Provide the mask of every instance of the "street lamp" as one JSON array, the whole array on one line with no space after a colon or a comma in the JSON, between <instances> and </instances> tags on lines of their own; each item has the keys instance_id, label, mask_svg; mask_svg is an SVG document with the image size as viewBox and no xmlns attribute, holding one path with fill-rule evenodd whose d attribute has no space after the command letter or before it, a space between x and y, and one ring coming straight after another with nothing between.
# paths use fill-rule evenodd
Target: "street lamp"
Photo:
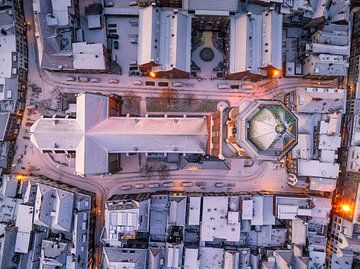
<instances>
[{"instance_id":1,"label":"street lamp","mask_svg":"<svg viewBox=\"0 0 360 269\"><path fill-rule=\"evenodd\" d=\"M351 211L351 207L347 204L342 204L341 207L342 211L346 212L350 212Z\"/></svg>"}]
</instances>

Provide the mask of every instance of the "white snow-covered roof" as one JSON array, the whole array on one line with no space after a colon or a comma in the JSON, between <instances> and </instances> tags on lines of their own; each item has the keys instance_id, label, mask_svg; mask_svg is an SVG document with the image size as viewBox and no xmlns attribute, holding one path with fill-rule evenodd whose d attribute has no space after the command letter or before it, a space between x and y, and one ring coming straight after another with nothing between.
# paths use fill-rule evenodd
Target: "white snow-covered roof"
<instances>
[{"instance_id":1,"label":"white snow-covered roof","mask_svg":"<svg viewBox=\"0 0 360 269\"><path fill-rule=\"evenodd\" d=\"M230 54L229 73L235 73L249 71L254 74L259 74L259 68L264 68L271 66L277 69L282 69L282 14L280 14L275 11L266 11L261 14L251 14L253 15L244 14L231 18L230 27Z\"/></svg>"},{"instance_id":2,"label":"white snow-covered roof","mask_svg":"<svg viewBox=\"0 0 360 269\"><path fill-rule=\"evenodd\" d=\"M345 112L346 106L346 92L342 89L337 89L315 88L298 88L296 92L296 101L295 99L296 107L296 112L301 113L327 113L337 111Z\"/></svg>"},{"instance_id":3,"label":"white snow-covered roof","mask_svg":"<svg viewBox=\"0 0 360 269\"><path fill-rule=\"evenodd\" d=\"M97 174L106 173L108 169L108 153L201 153L205 153L208 136L206 122L205 118L147 118L135 117L108 117L108 97L95 94L82 94L77 97L77 119L40 118L31 128L31 140L35 146L42 150L55 150L76 151L76 172L82 174Z\"/></svg>"},{"instance_id":4,"label":"white snow-covered roof","mask_svg":"<svg viewBox=\"0 0 360 269\"><path fill-rule=\"evenodd\" d=\"M160 65L157 66L155 71L168 71L176 68L186 72L190 72L191 58L191 17L184 13L180 12L175 12L167 10L162 10L153 6L150 6L141 10L140 9L139 30L138 63L141 65L153 62Z\"/></svg>"},{"instance_id":5,"label":"white snow-covered roof","mask_svg":"<svg viewBox=\"0 0 360 269\"><path fill-rule=\"evenodd\" d=\"M193 10L209 10L222 11L237 12L239 7L239 1L237 0L225 0L221 1L217 0L183 0L183 3L184 9Z\"/></svg>"},{"instance_id":6,"label":"white snow-covered roof","mask_svg":"<svg viewBox=\"0 0 360 269\"><path fill-rule=\"evenodd\" d=\"M18 230L17 233L16 238L15 251L17 252L24 253L28 253L31 233L33 224L33 216L34 208L33 206L25 205L22 204L18 206L16 222L16 226Z\"/></svg>"},{"instance_id":7,"label":"white snow-covered roof","mask_svg":"<svg viewBox=\"0 0 360 269\"><path fill-rule=\"evenodd\" d=\"M102 43L98 43L92 44L84 42L77 42L72 44L73 48L73 63L74 69L81 70L88 70L86 69L95 70L106 70L106 64L104 52L104 48Z\"/></svg>"},{"instance_id":8,"label":"white snow-covered roof","mask_svg":"<svg viewBox=\"0 0 360 269\"><path fill-rule=\"evenodd\" d=\"M58 25L60 26L64 26L69 25L69 13L68 8L71 7L71 0L51 0L51 3L53 11L53 15L56 16Z\"/></svg>"},{"instance_id":9,"label":"white snow-covered roof","mask_svg":"<svg viewBox=\"0 0 360 269\"><path fill-rule=\"evenodd\" d=\"M35 204L34 224L50 228L59 231L70 232L72 228L72 217L74 201L74 194L60 189L45 185L41 184L37 184L37 188Z\"/></svg>"},{"instance_id":10,"label":"white snow-covered roof","mask_svg":"<svg viewBox=\"0 0 360 269\"><path fill-rule=\"evenodd\" d=\"M338 177L339 171L339 164L337 163L323 163L317 160L305 160L299 159L298 162L298 176L317 177L330 178L335 179Z\"/></svg>"},{"instance_id":11,"label":"white snow-covered roof","mask_svg":"<svg viewBox=\"0 0 360 269\"><path fill-rule=\"evenodd\" d=\"M239 218L234 222L229 221L229 197L212 197L208 196L203 198L202 220L200 232L200 241L206 242L207 241L213 241L216 239L224 239L227 241L240 241L240 225Z\"/></svg>"},{"instance_id":12,"label":"white snow-covered roof","mask_svg":"<svg viewBox=\"0 0 360 269\"><path fill-rule=\"evenodd\" d=\"M16 52L16 42L15 35L7 34L9 35L1 35L0 38L0 45L1 43L0 50L0 67L1 65L0 72L0 78L11 78L12 74L12 63L13 61L12 52Z\"/></svg>"},{"instance_id":13,"label":"white snow-covered roof","mask_svg":"<svg viewBox=\"0 0 360 269\"><path fill-rule=\"evenodd\" d=\"M88 15L87 18L88 24L88 28L91 29L101 28L101 16L99 15Z\"/></svg>"}]
</instances>

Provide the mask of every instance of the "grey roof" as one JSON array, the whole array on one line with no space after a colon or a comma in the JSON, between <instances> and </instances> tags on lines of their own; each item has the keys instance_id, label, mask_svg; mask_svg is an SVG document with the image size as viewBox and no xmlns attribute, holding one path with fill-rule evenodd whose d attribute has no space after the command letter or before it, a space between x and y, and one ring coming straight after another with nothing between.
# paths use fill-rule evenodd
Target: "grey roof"
<instances>
[{"instance_id":1,"label":"grey roof","mask_svg":"<svg viewBox=\"0 0 360 269\"><path fill-rule=\"evenodd\" d=\"M106 262L109 262L108 267L112 263L118 263L119 267L124 262L124 266L128 266L132 266L128 268L141 269L146 268L146 263L147 249L130 249L126 248L108 247L104 247L103 249Z\"/></svg>"},{"instance_id":2,"label":"grey roof","mask_svg":"<svg viewBox=\"0 0 360 269\"><path fill-rule=\"evenodd\" d=\"M41 184L38 184L35 206L35 211L34 224L41 225L41 226L50 227L55 230L60 231L70 232L72 227L72 218L74 198L74 194L66 191Z\"/></svg>"},{"instance_id":3,"label":"grey roof","mask_svg":"<svg viewBox=\"0 0 360 269\"><path fill-rule=\"evenodd\" d=\"M238 11L239 5L239 1L237 0L225 0L221 1L215 0L183 0L183 5L185 9L194 10L204 10L221 11L225 11L234 12Z\"/></svg>"},{"instance_id":4,"label":"grey roof","mask_svg":"<svg viewBox=\"0 0 360 269\"><path fill-rule=\"evenodd\" d=\"M3 141L5 139L7 127L9 120L10 116L10 112L6 112L4 113L0 113L0 140Z\"/></svg>"}]
</instances>

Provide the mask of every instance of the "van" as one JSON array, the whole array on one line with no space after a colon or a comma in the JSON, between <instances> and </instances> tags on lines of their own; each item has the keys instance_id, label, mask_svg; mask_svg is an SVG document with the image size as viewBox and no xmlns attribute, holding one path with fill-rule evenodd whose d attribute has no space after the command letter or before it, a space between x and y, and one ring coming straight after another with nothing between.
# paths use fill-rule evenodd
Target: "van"
<instances>
[{"instance_id":1,"label":"van","mask_svg":"<svg viewBox=\"0 0 360 269\"><path fill-rule=\"evenodd\" d=\"M72 82L76 80L76 78L71 76L70 76L66 78L66 81L68 81Z\"/></svg>"},{"instance_id":2,"label":"van","mask_svg":"<svg viewBox=\"0 0 360 269\"><path fill-rule=\"evenodd\" d=\"M89 82L89 78L87 77L78 77L78 81L81 82Z\"/></svg>"},{"instance_id":3,"label":"van","mask_svg":"<svg viewBox=\"0 0 360 269\"><path fill-rule=\"evenodd\" d=\"M135 86L141 86L142 85L142 81L138 80L134 80L136 81L132 81L132 84Z\"/></svg>"},{"instance_id":4,"label":"van","mask_svg":"<svg viewBox=\"0 0 360 269\"><path fill-rule=\"evenodd\" d=\"M174 82L172 83L173 87L183 87L184 85L184 83L180 82Z\"/></svg>"},{"instance_id":5,"label":"van","mask_svg":"<svg viewBox=\"0 0 360 269\"><path fill-rule=\"evenodd\" d=\"M117 79L109 79L108 82L112 84L118 84L119 82L119 80Z\"/></svg>"},{"instance_id":6,"label":"van","mask_svg":"<svg viewBox=\"0 0 360 269\"><path fill-rule=\"evenodd\" d=\"M217 87L219 89L230 89L230 85L228 84L218 84Z\"/></svg>"},{"instance_id":7,"label":"van","mask_svg":"<svg viewBox=\"0 0 360 269\"><path fill-rule=\"evenodd\" d=\"M99 83L100 81L100 79L98 78L91 78L90 81L90 83Z\"/></svg>"}]
</instances>

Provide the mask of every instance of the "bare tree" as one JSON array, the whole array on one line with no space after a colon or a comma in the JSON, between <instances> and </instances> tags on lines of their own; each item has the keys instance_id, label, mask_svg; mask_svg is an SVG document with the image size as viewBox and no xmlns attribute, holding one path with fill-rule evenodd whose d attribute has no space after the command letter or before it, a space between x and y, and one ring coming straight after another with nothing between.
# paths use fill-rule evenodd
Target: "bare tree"
<instances>
[{"instance_id":1,"label":"bare tree","mask_svg":"<svg viewBox=\"0 0 360 269\"><path fill-rule=\"evenodd\" d=\"M137 103L139 97L135 95L136 94L132 91L126 91L123 97L124 102L130 107L131 107Z\"/></svg>"},{"instance_id":2,"label":"bare tree","mask_svg":"<svg viewBox=\"0 0 360 269\"><path fill-rule=\"evenodd\" d=\"M169 175L169 170L167 165L165 164L160 164L157 169L157 172L160 180L164 180L168 179Z\"/></svg>"},{"instance_id":3,"label":"bare tree","mask_svg":"<svg viewBox=\"0 0 360 269\"><path fill-rule=\"evenodd\" d=\"M166 88L162 89L159 95L159 98L166 101L168 105L171 105L171 101L172 101L177 98L178 98L179 94L178 91L172 88Z\"/></svg>"},{"instance_id":4,"label":"bare tree","mask_svg":"<svg viewBox=\"0 0 360 269\"><path fill-rule=\"evenodd\" d=\"M150 179L154 176L155 170L155 169L154 165L152 165L147 162L146 161L145 167L144 165L141 169L142 174L149 180Z\"/></svg>"},{"instance_id":5,"label":"bare tree","mask_svg":"<svg viewBox=\"0 0 360 269\"><path fill-rule=\"evenodd\" d=\"M184 96L185 99L188 100L188 105L191 105L192 101L193 101L195 96L194 95L193 93L189 92L190 93L186 93Z\"/></svg>"}]
</instances>

